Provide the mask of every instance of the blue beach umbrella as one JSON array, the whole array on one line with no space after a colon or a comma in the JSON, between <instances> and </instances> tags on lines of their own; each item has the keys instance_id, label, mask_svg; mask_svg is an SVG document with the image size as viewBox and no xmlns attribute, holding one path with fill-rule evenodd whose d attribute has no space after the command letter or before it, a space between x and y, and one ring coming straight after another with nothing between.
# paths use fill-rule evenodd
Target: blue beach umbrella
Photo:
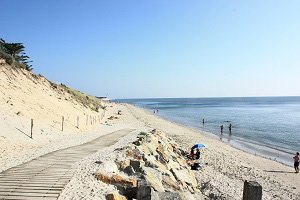
<instances>
[{"instance_id":1,"label":"blue beach umbrella","mask_svg":"<svg viewBox=\"0 0 300 200\"><path fill-rule=\"evenodd\" d=\"M195 144L192 148L192 149L201 148L207 148L207 145L205 144Z\"/></svg>"}]
</instances>

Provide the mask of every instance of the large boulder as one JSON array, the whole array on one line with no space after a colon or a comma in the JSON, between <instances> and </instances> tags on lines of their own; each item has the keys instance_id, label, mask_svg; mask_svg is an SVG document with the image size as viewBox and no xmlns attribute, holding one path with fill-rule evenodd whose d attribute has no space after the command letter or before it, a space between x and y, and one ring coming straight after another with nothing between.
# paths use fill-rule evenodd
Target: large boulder
<instances>
[{"instance_id":1,"label":"large boulder","mask_svg":"<svg viewBox=\"0 0 300 200\"><path fill-rule=\"evenodd\" d=\"M172 174L167 174L167 173L162 175L162 182L165 189L169 191L180 191L182 190L182 186L179 184L178 184L176 180Z\"/></svg>"},{"instance_id":2,"label":"large boulder","mask_svg":"<svg viewBox=\"0 0 300 200\"><path fill-rule=\"evenodd\" d=\"M164 134L157 130L154 130L150 133L140 133L137 140L125 148L121 149L118 153L120 156L116 158L115 162L117 165L113 166L112 163L107 164L108 171L110 175L103 173L98 173L97 178L102 181L117 186L120 193L130 199L134 198L146 200L171 199L193 199L191 198L186 198L189 194L191 195L199 191L197 188L197 181L193 172L185 159L185 152L181 149L180 149L178 144ZM123 172L132 178L116 175L119 171ZM137 180L146 182L146 184L139 184L137 187ZM185 193L184 197L181 195Z\"/></svg>"},{"instance_id":3,"label":"large boulder","mask_svg":"<svg viewBox=\"0 0 300 200\"><path fill-rule=\"evenodd\" d=\"M145 153L143 153L138 149L137 148L132 150L131 149L126 151L126 157L130 157L135 159L138 160L142 160L143 158L143 154Z\"/></svg>"},{"instance_id":4,"label":"large boulder","mask_svg":"<svg viewBox=\"0 0 300 200\"><path fill-rule=\"evenodd\" d=\"M97 179L105 183L106 183L118 186L136 187L137 185L137 180L133 178L129 178L123 177L119 175L109 175L105 173L101 173L101 172L96 175L96 177Z\"/></svg>"},{"instance_id":5,"label":"large boulder","mask_svg":"<svg viewBox=\"0 0 300 200\"><path fill-rule=\"evenodd\" d=\"M159 192L158 195L159 199L162 200L182 200L181 195L180 197L179 193L173 192Z\"/></svg>"},{"instance_id":6,"label":"large boulder","mask_svg":"<svg viewBox=\"0 0 300 200\"><path fill-rule=\"evenodd\" d=\"M114 193L106 195L106 199L109 200L126 200L128 199L124 196L117 193Z\"/></svg>"},{"instance_id":7,"label":"large boulder","mask_svg":"<svg viewBox=\"0 0 300 200\"><path fill-rule=\"evenodd\" d=\"M187 169L175 169L173 168L170 170L172 174L173 174L177 181L183 184L184 185L186 184L193 187L197 187L197 181L192 171Z\"/></svg>"},{"instance_id":8,"label":"large boulder","mask_svg":"<svg viewBox=\"0 0 300 200\"><path fill-rule=\"evenodd\" d=\"M160 200L160 199L157 192L154 191L153 187L150 186L150 185L143 183L141 185L139 181L137 196L137 199L140 200Z\"/></svg>"},{"instance_id":9,"label":"large boulder","mask_svg":"<svg viewBox=\"0 0 300 200\"><path fill-rule=\"evenodd\" d=\"M154 191L165 192L165 190L162 184L162 177L161 172L155 169L147 167L142 167L142 172L146 181L156 190Z\"/></svg>"}]
</instances>

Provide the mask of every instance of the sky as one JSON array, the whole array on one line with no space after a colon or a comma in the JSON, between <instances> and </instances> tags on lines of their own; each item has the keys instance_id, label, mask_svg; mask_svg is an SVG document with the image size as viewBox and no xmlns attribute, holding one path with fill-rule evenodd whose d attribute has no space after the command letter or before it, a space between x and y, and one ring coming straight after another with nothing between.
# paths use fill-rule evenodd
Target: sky
<instances>
[{"instance_id":1,"label":"sky","mask_svg":"<svg viewBox=\"0 0 300 200\"><path fill-rule=\"evenodd\" d=\"M45 76L50 80L57 83L62 83L95 96L107 96L112 99L121 98L161 98L194 97L273 96L300 96L300 1L264 0L239 1L235 0L213 0L209 1L189 0L185 1L173 0L84 0L53 0L49 1L31 0L0 0L1 9L0 16L0 37L9 42L21 42L25 45L27 53L33 61L34 72Z\"/></svg>"}]
</instances>

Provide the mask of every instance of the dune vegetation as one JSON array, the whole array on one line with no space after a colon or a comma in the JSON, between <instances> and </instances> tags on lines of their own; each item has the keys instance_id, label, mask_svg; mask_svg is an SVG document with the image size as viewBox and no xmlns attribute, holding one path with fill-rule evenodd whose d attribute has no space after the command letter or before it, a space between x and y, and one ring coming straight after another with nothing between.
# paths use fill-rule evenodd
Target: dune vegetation
<instances>
[{"instance_id":1,"label":"dune vegetation","mask_svg":"<svg viewBox=\"0 0 300 200\"><path fill-rule=\"evenodd\" d=\"M4 59L6 63L13 67L26 69L26 70L30 71L33 69L31 64L32 62L29 57L29 56L26 55L25 50L25 46L21 43L10 43L1 38L0 41L0 58Z\"/></svg>"}]
</instances>

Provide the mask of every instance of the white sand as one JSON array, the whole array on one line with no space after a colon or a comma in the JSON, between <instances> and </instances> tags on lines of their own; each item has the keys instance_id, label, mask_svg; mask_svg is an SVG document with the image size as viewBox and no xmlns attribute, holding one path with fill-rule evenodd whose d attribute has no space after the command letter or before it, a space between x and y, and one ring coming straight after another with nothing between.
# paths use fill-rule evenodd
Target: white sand
<instances>
[{"instance_id":1,"label":"white sand","mask_svg":"<svg viewBox=\"0 0 300 200\"><path fill-rule=\"evenodd\" d=\"M31 159L35 157L60 148L77 144L91 139L97 137L97 132L99 135L99 127L95 128L101 122L90 124L90 117L98 117L102 115L103 111L97 112L90 110L73 99L70 94L64 92L60 88L56 89L52 88L49 82L43 76L36 77L24 70L13 70L8 66L4 66L0 65L0 134L0 171L1 171ZM33 133L33 139L30 138L31 134L30 126L32 118L34 120ZM65 116L64 131L61 131L62 122L62 116ZM79 117L79 128L77 128L77 117ZM89 117L88 124L86 122L86 117Z\"/></svg>"}]
</instances>

